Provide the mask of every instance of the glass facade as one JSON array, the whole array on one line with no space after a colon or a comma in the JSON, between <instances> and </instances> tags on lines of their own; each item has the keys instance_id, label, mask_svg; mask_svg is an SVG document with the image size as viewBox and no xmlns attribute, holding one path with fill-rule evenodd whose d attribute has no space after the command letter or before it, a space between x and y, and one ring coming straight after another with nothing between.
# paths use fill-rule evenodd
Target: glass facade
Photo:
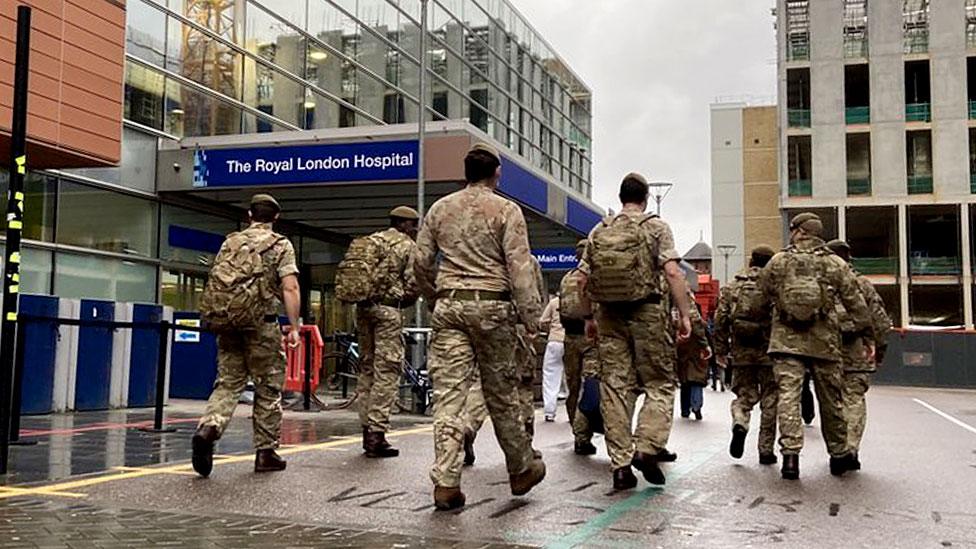
<instances>
[{"instance_id":1,"label":"glass facade","mask_svg":"<svg viewBox=\"0 0 976 549\"><path fill-rule=\"evenodd\" d=\"M284 3L265 0L228 0L216 12L208 2L189 0L132 0L128 6L125 114L128 120L181 137L407 123L419 121L420 3L383 0L296 0ZM429 77L428 118L468 121L565 185L588 196L591 192L591 91L505 0L444 0L429 3L427 53Z\"/></svg>"}]
</instances>

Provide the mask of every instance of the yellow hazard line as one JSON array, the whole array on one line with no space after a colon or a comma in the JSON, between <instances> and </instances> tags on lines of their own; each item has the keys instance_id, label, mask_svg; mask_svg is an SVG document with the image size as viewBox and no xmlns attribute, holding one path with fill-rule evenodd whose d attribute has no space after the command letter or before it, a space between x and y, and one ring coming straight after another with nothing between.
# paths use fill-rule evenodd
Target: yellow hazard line
<instances>
[{"instance_id":1,"label":"yellow hazard line","mask_svg":"<svg viewBox=\"0 0 976 549\"><path fill-rule=\"evenodd\" d=\"M0 500L14 497L44 495L72 497L76 498L87 497L87 494L75 493L72 490L118 481L157 475L195 475L189 462L171 465L154 467L116 467L114 471L100 476L72 480L46 485L22 487L12 486L0 486ZM297 445L280 448L278 454L289 455L341 447L361 443L361 436L342 436L336 439L319 443ZM252 461L254 457L250 454L215 456L214 465L219 465ZM388 433L388 438L392 438L429 432L434 428L431 424L425 426L402 430Z\"/></svg>"}]
</instances>

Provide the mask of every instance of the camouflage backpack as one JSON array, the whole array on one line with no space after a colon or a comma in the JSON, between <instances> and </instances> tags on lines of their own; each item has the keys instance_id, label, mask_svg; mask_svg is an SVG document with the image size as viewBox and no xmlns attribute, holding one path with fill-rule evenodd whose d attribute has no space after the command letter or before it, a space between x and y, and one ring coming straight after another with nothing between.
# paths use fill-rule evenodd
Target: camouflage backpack
<instances>
[{"instance_id":1,"label":"camouflage backpack","mask_svg":"<svg viewBox=\"0 0 976 549\"><path fill-rule=\"evenodd\" d=\"M269 309L268 303L274 299L275 293L270 284L269 270L274 268L266 263L264 255L286 237L274 233L260 241L252 235L242 231L229 235L214 263L200 302L201 318L211 330L219 332L252 329L262 324Z\"/></svg>"},{"instance_id":2,"label":"camouflage backpack","mask_svg":"<svg viewBox=\"0 0 976 549\"><path fill-rule=\"evenodd\" d=\"M657 265L658 245L656 240L647 238L642 225L657 216L652 214L634 218L624 213L613 217L607 217L593 232L590 239L590 264L591 272L588 279L587 290L592 300L601 303L619 303L640 301L659 291L659 274Z\"/></svg>"},{"instance_id":3,"label":"camouflage backpack","mask_svg":"<svg viewBox=\"0 0 976 549\"><path fill-rule=\"evenodd\" d=\"M825 254L822 250L804 251L794 249L784 255L785 267L785 275L778 288L777 305L778 311L785 322L802 326L812 324L819 317L826 313L831 302L822 283L818 280L822 275L822 264Z\"/></svg>"},{"instance_id":4,"label":"camouflage backpack","mask_svg":"<svg viewBox=\"0 0 976 549\"><path fill-rule=\"evenodd\" d=\"M572 270L563 277L560 284L559 294L560 312L560 317L576 320L582 320L586 314L583 308L583 292L582 283L584 276L583 272L577 267Z\"/></svg>"},{"instance_id":5,"label":"camouflage backpack","mask_svg":"<svg viewBox=\"0 0 976 549\"><path fill-rule=\"evenodd\" d=\"M350 245L343 259L338 266L336 274L336 298L347 303L357 303L370 301L382 295L388 284L389 269L386 265L391 254L391 244L383 236L381 232L355 238Z\"/></svg>"},{"instance_id":6,"label":"camouflage backpack","mask_svg":"<svg viewBox=\"0 0 976 549\"><path fill-rule=\"evenodd\" d=\"M732 308L732 329L734 337L739 341L748 342L761 342L768 332L770 324L770 315L762 292L759 286L758 273L749 272L735 277L737 281Z\"/></svg>"}]
</instances>

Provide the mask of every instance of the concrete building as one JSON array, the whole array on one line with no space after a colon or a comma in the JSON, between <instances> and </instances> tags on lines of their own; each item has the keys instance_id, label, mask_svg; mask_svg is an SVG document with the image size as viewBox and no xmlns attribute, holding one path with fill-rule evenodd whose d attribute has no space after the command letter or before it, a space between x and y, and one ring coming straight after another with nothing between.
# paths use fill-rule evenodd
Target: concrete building
<instances>
[{"instance_id":1,"label":"concrete building","mask_svg":"<svg viewBox=\"0 0 976 549\"><path fill-rule=\"evenodd\" d=\"M872 277L898 325L961 326L973 329L973 290L972 266L976 146L976 1L882 0L847 0L835 2L779 0L777 7L781 200L784 218L801 210L816 210L826 221L829 235L847 239L853 247L857 268Z\"/></svg>"},{"instance_id":2,"label":"concrete building","mask_svg":"<svg viewBox=\"0 0 976 549\"><path fill-rule=\"evenodd\" d=\"M713 261L711 270L714 277L724 283L726 267L730 277L745 266L751 249L762 244L778 247L783 241L782 216L779 209L778 148L779 141L776 106L750 106L745 103L718 103L711 107L711 148ZM724 253L729 253L727 267Z\"/></svg>"}]
</instances>

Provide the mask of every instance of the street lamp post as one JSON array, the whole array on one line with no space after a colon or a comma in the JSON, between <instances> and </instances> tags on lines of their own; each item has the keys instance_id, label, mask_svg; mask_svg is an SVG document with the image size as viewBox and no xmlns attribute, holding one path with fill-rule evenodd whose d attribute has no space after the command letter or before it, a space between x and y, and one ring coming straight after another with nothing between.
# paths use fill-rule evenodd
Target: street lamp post
<instances>
[{"instance_id":1,"label":"street lamp post","mask_svg":"<svg viewBox=\"0 0 976 549\"><path fill-rule=\"evenodd\" d=\"M672 182L659 181L657 182L652 182L648 184L650 193L654 199L656 204L656 214L660 217L661 209L661 204L664 198L667 196L674 185Z\"/></svg>"},{"instance_id":2,"label":"street lamp post","mask_svg":"<svg viewBox=\"0 0 976 549\"><path fill-rule=\"evenodd\" d=\"M728 265L729 257L737 250L737 246L728 244L722 244L717 246L717 248L722 255L724 260L724 272L723 283L728 283Z\"/></svg>"},{"instance_id":3,"label":"street lamp post","mask_svg":"<svg viewBox=\"0 0 976 549\"><path fill-rule=\"evenodd\" d=\"M427 18L429 0L420 0L421 13L420 38L419 47L420 51L419 68L419 92L418 102L419 106L418 123L418 152L417 167L418 171L417 182L417 210L420 218L419 223L423 223L425 212L425 164L424 160L425 152L426 124L426 88L428 59L427 50L428 16ZM423 319L423 305L419 301L415 308L415 324L418 328L422 327Z\"/></svg>"}]
</instances>

